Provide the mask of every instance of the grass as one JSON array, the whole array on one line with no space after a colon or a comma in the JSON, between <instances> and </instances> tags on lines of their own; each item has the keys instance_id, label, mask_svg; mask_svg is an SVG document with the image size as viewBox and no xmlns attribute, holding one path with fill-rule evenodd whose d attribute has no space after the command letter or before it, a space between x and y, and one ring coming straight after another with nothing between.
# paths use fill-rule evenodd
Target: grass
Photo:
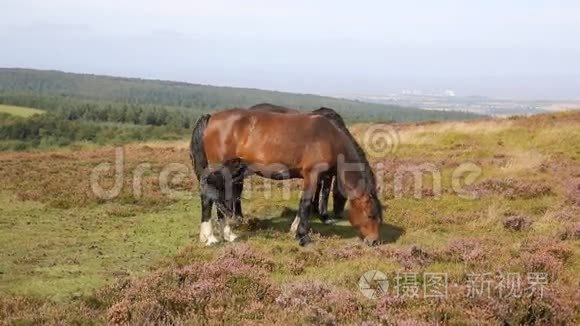
<instances>
[{"instance_id":1,"label":"grass","mask_svg":"<svg viewBox=\"0 0 580 326\"><path fill-rule=\"evenodd\" d=\"M136 214L130 206L123 208L116 204L101 205L96 208L88 208L69 210L48 207L34 202L20 202L15 205L8 204L15 199L4 193L0 198L0 203L3 208L0 223L3 227L0 235L2 281L0 285L0 292L50 298L60 301L83 294L112 280L117 275L138 275L148 270L151 262L176 253L178 249L188 243L195 232L193 220L184 210L199 209L182 203L167 207L162 217L157 214Z\"/></svg>"},{"instance_id":2,"label":"grass","mask_svg":"<svg viewBox=\"0 0 580 326\"><path fill-rule=\"evenodd\" d=\"M0 104L0 113L4 113L13 115L21 117L27 117L31 116L35 114L41 114L45 112L42 110L24 107L8 105Z\"/></svg>"},{"instance_id":3,"label":"grass","mask_svg":"<svg viewBox=\"0 0 580 326\"><path fill-rule=\"evenodd\" d=\"M255 189L243 202L247 220L238 230L240 237L236 243L206 247L198 243L200 204L189 170L171 180L172 188L183 191L183 197L169 198L160 190L158 174L171 163L190 168L186 144L161 142L125 146L125 176L120 196L112 200L100 200L91 193L88 178L94 165L114 160L113 148L85 148L52 152L0 153L0 178L4 184L0 197L0 317L8 323L208 323L220 323L356 324L364 321L386 323L498 324L574 324L580 320L577 296L580 271L580 243L574 231L580 221L580 211L575 196L574 180L579 180L580 113L576 112L507 120L399 126L402 140L395 153L372 159L371 165L383 165L382 201L386 204L382 246L371 248L361 245L345 219L330 227L312 217L315 245L301 249L287 232L297 204L299 184L291 181L292 197L285 200L277 182L271 198L262 197L263 181L253 177L245 187ZM495 292L489 297L470 299L465 297L468 274L475 272L521 272L546 272L550 276L545 298L502 298ZM401 272L418 273L418 286L424 286L423 272L444 272L449 276L449 298L442 300L396 298L394 279ZM412 179L403 178L401 197L395 196L392 184L398 168L429 163L441 170L442 192L439 197L422 190L423 198L413 198ZM377 300L365 299L356 287L363 272L375 269L386 273L390 281L390 294ZM453 170L466 161L480 166L482 174L466 189L474 198L461 198L451 188ZM141 196L136 199L132 190L133 172L141 163L148 163ZM504 220L519 215L532 224L519 232L504 227ZM366 125L354 125L352 129L361 140ZM103 185L113 183L113 172L105 174ZM432 182L426 178L424 188Z\"/></svg>"}]
</instances>

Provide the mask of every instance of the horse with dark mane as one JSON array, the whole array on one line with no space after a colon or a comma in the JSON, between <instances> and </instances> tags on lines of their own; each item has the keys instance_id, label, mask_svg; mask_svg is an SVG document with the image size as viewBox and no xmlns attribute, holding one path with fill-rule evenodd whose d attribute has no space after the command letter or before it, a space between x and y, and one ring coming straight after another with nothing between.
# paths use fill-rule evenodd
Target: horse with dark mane
<instances>
[{"instance_id":1,"label":"horse with dark mane","mask_svg":"<svg viewBox=\"0 0 580 326\"><path fill-rule=\"evenodd\" d=\"M382 220L382 208L377 196L374 178L372 171L365 157L360 154L358 145L337 124L322 116L308 113L287 114L262 110L231 109L200 117L194 128L190 148L196 174L201 181L209 165L226 165L233 161L242 162L245 169L263 177L279 180L293 178L303 178L303 187L298 212L292 227L301 246L309 243L309 213L311 202L319 180L329 174L335 174L338 186L350 202L349 221L358 230L360 238L371 244L379 241L379 230ZM202 187L201 197L202 209L202 218L200 240L210 245L218 240L212 234L211 217L212 197L205 193ZM231 241L236 237L226 225L223 231L224 239Z\"/></svg>"},{"instance_id":2,"label":"horse with dark mane","mask_svg":"<svg viewBox=\"0 0 580 326\"><path fill-rule=\"evenodd\" d=\"M322 222L326 224L333 224L335 220L328 215L328 200L332 188L333 191L333 214L335 219L341 218L346 203L346 199L339 190L334 176L330 173L320 178L316 191L312 199L312 204L311 208L314 213L319 215ZM329 108L321 107L321 108L310 112L309 114L323 116L329 119L339 127L349 136L353 139L342 118L337 112ZM273 112L290 114L303 113L305 111L267 103L261 103L248 108L250 110L261 110ZM239 219L243 219L243 215L241 207L241 202L239 199L234 202L234 213ZM241 198L241 192L243 189L243 184L235 187L234 191L239 191L237 198Z\"/></svg>"}]
</instances>

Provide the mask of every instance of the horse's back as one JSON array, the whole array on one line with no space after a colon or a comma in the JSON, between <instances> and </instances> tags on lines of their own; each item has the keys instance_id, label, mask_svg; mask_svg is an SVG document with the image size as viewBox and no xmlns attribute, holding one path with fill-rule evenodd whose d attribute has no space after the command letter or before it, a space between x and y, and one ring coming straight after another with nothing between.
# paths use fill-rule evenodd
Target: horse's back
<instances>
[{"instance_id":1,"label":"horse's back","mask_svg":"<svg viewBox=\"0 0 580 326\"><path fill-rule=\"evenodd\" d=\"M305 166L318 161L327 161L333 156L335 148L334 144L339 138L336 127L326 118L308 113L287 114L264 110L231 109L215 113L211 118L204 136L204 142L209 162L218 162L239 157L250 162L265 164L283 164L289 167Z\"/></svg>"},{"instance_id":2,"label":"horse's back","mask_svg":"<svg viewBox=\"0 0 580 326\"><path fill-rule=\"evenodd\" d=\"M281 113L298 113L302 112L300 110L286 107L272 104L268 103L260 103L248 108L248 110L256 110L269 111Z\"/></svg>"}]
</instances>

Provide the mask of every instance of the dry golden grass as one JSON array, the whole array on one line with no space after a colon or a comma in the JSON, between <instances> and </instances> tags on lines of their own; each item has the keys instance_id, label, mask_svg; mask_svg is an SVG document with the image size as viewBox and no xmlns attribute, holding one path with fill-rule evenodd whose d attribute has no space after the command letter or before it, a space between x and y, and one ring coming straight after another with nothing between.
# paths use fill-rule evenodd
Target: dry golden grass
<instances>
[{"instance_id":1,"label":"dry golden grass","mask_svg":"<svg viewBox=\"0 0 580 326\"><path fill-rule=\"evenodd\" d=\"M47 203L51 206L64 208L81 207L102 202L93 192L90 183L91 172L100 164L105 163L115 164L116 153L114 148L99 148L94 150L47 152L8 152L0 153L0 177L5 184L3 191L8 191L13 193L22 200L29 200ZM117 200L121 201L133 197L133 173L140 164L150 164L143 177L142 201L152 205L167 204L173 202L161 193L158 180L159 172L170 164L179 164L186 168L192 168L187 149L174 147L169 143L166 147L136 144L123 147L124 163L124 170L123 187L120 195ZM114 185L114 166L100 178L100 184L105 190ZM189 190L196 189L192 178L184 178L173 188L178 189Z\"/></svg>"}]
</instances>

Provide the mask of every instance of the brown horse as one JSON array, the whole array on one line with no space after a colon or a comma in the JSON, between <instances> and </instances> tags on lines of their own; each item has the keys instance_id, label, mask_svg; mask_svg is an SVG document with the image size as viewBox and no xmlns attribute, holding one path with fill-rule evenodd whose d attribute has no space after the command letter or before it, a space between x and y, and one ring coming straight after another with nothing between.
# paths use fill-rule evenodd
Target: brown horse
<instances>
[{"instance_id":1,"label":"brown horse","mask_svg":"<svg viewBox=\"0 0 580 326\"><path fill-rule=\"evenodd\" d=\"M194 162L195 173L200 179L208 165L219 165L234 160L240 160L250 167L252 172L264 177L274 179L302 178L304 182L298 213L294 225L300 245L304 245L310 242L308 234L310 227L308 218L311 201L320 177L329 173L337 174L339 188L350 201L349 220L366 242L373 244L379 240L379 230L382 219L382 208L376 194L376 188L371 169L365 158L361 156L353 140L327 118L306 113L286 114L259 110L231 109L200 117L194 128L191 145L191 155ZM212 200L201 191L202 219L200 241L210 244L217 241L213 235L210 221ZM231 241L236 237L226 225L223 233L226 240Z\"/></svg>"},{"instance_id":2,"label":"brown horse","mask_svg":"<svg viewBox=\"0 0 580 326\"><path fill-rule=\"evenodd\" d=\"M346 199L338 189L335 176L330 173L321 177L318 182L317 188L312 199L312 204L311 208L312 212L319 215L322 222L326 224L334 224L334 219L328 214L328 200L332 188L333 191L333 212L334 218L341 218L346 203ZM347 135L351 136L341 116L335 111L329 108L321 107L321 108L310 112L309 114L323 116L329 119L344 131ZM300 110L267 103L262 103L247 108L250 110L261 110L280 113L292 114L305 113ZM238 191L234 205L234 213L239 219L243 219L240 197L243 189L243 185L234 187L234 192Z\"/></svg>"}]
</instances>

